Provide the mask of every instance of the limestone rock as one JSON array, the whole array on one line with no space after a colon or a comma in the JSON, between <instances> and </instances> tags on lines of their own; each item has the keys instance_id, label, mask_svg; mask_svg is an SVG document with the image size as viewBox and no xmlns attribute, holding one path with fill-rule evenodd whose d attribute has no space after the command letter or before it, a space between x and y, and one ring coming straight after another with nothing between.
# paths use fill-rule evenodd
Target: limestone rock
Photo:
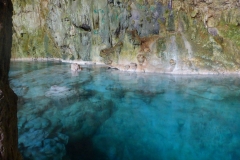
<instances>
[{"instance_id":1,"label":"limestone rock","mask_svg":"<svg viewBox=\"0 0 240 160\"><path fill-rule=\"evenodd\" d=\"M76 63L72 63L71 66L71 70L74 71L81 71L81 66L80 65Z\"/></svg>"},{"instance_id":2,"label":"limestone rock","mask_svg":"<svg viewBox=\"0 0 240 160\"><path fill-rule=\"evenodd\" d=\"M208 19L207 23L208 27L212 27L210 28L215 27L215 21L213 17L212 17Z\"/></svg>"},{"instance_id":3,"label":"limestone rock","mask_svg":"<svg viewBox=\"0 0 240 160\"><path fill-rule=\"evenodd\" d=\"M225 58L220 60L232 73L238 65L235 61L228 57L235 57L234 53L240 52L240 39L238 35L240 20L239 2L234 0L221 0L217 1L209 0L180 0L168 1L164 0L156 1L149 1L143 4L140 0L130 2L126 1L86 0L76 1L51 1L47 0L41 3L36 0L22 2L14 0L13 2L15 11L13 16L14 28L12 52L14 58L26 57L30 58L49 57L55 57L67 60L78 60L99 62L111 66L121 65L124 66L132 62L140 64L146 63L146 60L152 59L151 70L168 70L170 60L173 59L178 62L193 58L198 58L199 63L204 64L197 67L201 70L209 70L209 65L212 66L217 62L212 57L212 48L215 43L209 42L209 36L219 36L227 40L222 43L222 54ZM177 66L179 72L191 69L178 63ZM236 58L240 58L238 54ZM213 61L209 64L209 60ZM156 54L158 58L154 57Z\"/></svg>"},{"instance_id":4,"label":"limestone rock","mask_svg":"<svg viewBox=\"0 0 240 160\"><path fill-rule=\"evenodd\" d=\"M171 67L172 66L176 65L176 63L174 59L171 59L169 63L170 63Z\"/></svg>"},{"instance_id":5,"label":"limestone rock","mask_svg":"<svg viewBox=\"0 0 240 160\"><path fill-rule=\"evenodd\" d=\"M128 71L127 70L131 68L129 67L131 66L128 65L124 66L124 71Z\"/></svg>"},{"instance_id":6,"label":"limestone rock","mask_svg":"<svg viewBox=\"0 0 240 160\"><path fill-rule=\"evenodd\" d=\"M135 63L130 63L130 67L129 71L135 71L137 68L137 64Z\"/></svg>"},{"instance_id":7,"label":"limestone rock","mask_svg":"<svg viewBox=\"0 0 240 160\"><path fill-rule=\"evenodd\" d=\"M146 58L143 54L139 54L137 57L138 62L139 64L143 64L146 59Z\"/></svg>"},{"instance_id":8,"label":"limestone rock","mask_svg":"<svg viewBox=\"0 0 240 160\"><path fill-rule=\"evenodd\" d=\"M196 17L199 11L196 9L194 9L191 14L191 17L194 18Z\"/></svg>"}]
</instances>

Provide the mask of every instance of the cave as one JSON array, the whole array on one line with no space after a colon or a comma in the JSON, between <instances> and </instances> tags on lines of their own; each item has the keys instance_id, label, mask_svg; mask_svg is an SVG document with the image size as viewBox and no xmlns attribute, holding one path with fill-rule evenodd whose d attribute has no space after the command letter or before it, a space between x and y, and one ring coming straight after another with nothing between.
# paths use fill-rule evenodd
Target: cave
<instances>
[{"instance_id":1,"label":"cave","mask_svg":"<svg viewBox=\"0 0 240 160\"><path fill-rule=\"evenodd\" d=\"M201 160L206 159L224 159L235 160L240 159L240 120L239 116L240 94L240 2L235 0L221 0L217 1L209 0L100 0L96 1L92 0L26 0L22 1L10 0L0 0L0 159L7 160L18 160L22 159L31 160L83 160L100 159L104 160L113 159L174 159L178 160L187 159Z\"/></svg>"}]
</instances>

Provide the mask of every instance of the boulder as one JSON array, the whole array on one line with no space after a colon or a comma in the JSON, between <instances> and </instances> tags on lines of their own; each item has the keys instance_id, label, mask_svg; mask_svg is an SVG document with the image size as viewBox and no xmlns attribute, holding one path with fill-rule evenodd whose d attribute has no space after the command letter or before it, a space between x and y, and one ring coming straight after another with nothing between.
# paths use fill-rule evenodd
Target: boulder
<instances>
[{"instance_id":1,"label":"boulder","mask_svg":"<svg viewBox=\"0 0 240 160\"><path fill-rule=\"evenodd\" d=\"M71 66L71 70L74 71L81 71L81 66L80 65L76 63L72 63Z\"/></svg>"},{"instance_id":2,"label":"boulder","mask_svg":"<svg viewBox=\"0 0 240 160\"><path fill-rule=\"evenodd\" d=\"M129 71L135 71L137 68L137 64L135 63L130 63L130 67Z\"/></svg>"},{"instance_id":3,"label":"boulder","mask_svg":"<svg viewBox=\"0 0 240 160\"><path fill-rule=\"evenodd\" d=\"M143 64L146 59L146 58L143 54L139 54L137 57L138 62L139 64Z\"/></svg>"}]
</instances>

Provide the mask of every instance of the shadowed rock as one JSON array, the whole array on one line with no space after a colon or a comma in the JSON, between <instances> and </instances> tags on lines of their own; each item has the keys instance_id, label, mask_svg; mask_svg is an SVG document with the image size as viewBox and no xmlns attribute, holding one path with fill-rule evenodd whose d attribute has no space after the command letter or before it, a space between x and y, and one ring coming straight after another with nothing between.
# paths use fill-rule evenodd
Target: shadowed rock
<instances>
[{"instance_id":1,"label":"shadowed rock","mask_svg":"<svg viewBox=\"0 0 240 160\"><path fill-rule=\"evenodd\" d=\"M12 4L11 0L0 0L0 160L20 160L21 157L18 151L18 145L17 113L17 97L15 93L11 89L9 86L8 76L10 61L11 54L12 36L12 15L13 11Z\"/></svg>"},{"instance_id":2,"label":"shadowed rock","mask_svg":"<svg viewBox=\"0 0 240 160\"><path fill-rule=\"evenodd\" d=\"M80 28L84 30L85 31L91 32L91 27L90 26L86 24L81 24L83 25L77 26L76 24L72 24L77 28Z\"/></svg>"}]
</instances>

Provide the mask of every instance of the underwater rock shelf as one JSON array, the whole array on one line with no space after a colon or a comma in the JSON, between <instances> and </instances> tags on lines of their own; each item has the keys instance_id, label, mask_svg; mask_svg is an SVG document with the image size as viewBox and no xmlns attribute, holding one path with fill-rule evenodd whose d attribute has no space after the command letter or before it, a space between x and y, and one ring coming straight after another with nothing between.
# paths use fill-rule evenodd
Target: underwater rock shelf
<instances>
[{"instance_id":1,"label":"underwater rock shelf","mask_svg":"<svg viewBox=\"0 0 240 160\"><path fill-rule=\"evenodd\" d=\"M54 159L86 159L118 159L122 160L129 159L137 159L141 160L152 159L160 159L164 160L173 159L179 160L192 159L196 160L209 159L223 159L227 160L240 159L239 147L240 143L240 110L239 106L240 86L239 75L194 75L196 76L127 72L121 72L109 69L105 66L93 65L81 65L82 71L73 73L70 69L69 64L52 62L11 62L10 85L18 96L18 115L19 149L25 159L39 159L43 160Z\"/></svg>"}]
</instances>

